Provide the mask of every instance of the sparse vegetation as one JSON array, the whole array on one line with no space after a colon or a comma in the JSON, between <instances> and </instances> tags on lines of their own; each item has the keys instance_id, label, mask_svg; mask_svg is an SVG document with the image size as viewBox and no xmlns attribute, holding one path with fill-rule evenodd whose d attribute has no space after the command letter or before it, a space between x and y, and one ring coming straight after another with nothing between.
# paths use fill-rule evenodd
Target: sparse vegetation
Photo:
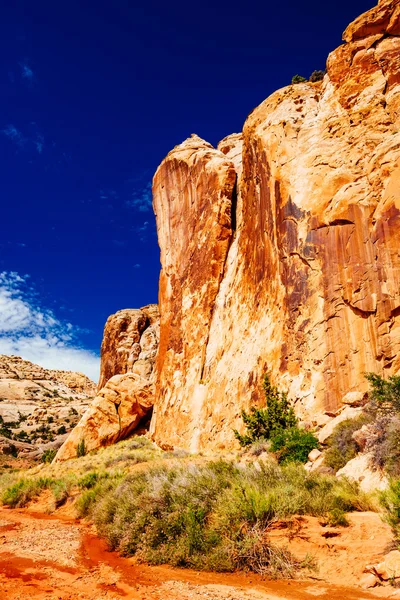
<instances>
[{"instance_id":1,"label":"sparse vegetation","mask_svg":"<svg viewBox=\"0 0 400 600\"><path fill-rule=\"evenodd\" d=\"M309 81L314 83L323 80L326 72L322 70L315 70L311 75Z\"/></svg>"},{"instance_id":2,"label":"sparse vegetation","mask_svg":"<svg viewBox=\"0 0 400 600\"><path fill-rule=\"evenodd\" d=\"M328 441L328 448L326 452L324 461L326 465L332 468L335 472L345 466L345 464L356 456L359 450L357 444L353 438L353 433L359 430L362 426L370 421L368 415L361 414L357 419L347 419L343 421L336 426L332 435Z\"/></svg>"},{"instance_id":3,"label":"sparse vegetation","mask_svg":"<svg viewBox=\"0 0 400 600\"><path fill-rule=\"evenodd\" d=\"M301 466L290 465L285 467L263 462L259 471L251 465L239 468L229 462L219 461L200 466L193 465L169 469L164 467L145 473L132 474L126 478L102 481L82 497L80 506L81 514L90 515L94 520L99 531L107 540L111 548L154 564L168 563L172 565L229 572L239 568L253 570L271 575L288 576L285 564L290 565L289 572L300 565L294 565L286 552L282 558L268 538L268 528L276 519L289 519L293 515L309 514L337 520L346 511L371 509L369 498L358 490L357 485L331 477L306 473Z\"/></svg>"},{"instance_id":4,"label":"sparse vegetation","mask_svg":"<svg viewBox=\"0 0 400 600\"><path fill-rule=\"evenodd\" d=\"M245 447L270 441L270 450L277 454L280 463L297 462L306 462L309 452L313 449L318 447L318 442L313 433L300 428L292 406L289 401L286 393L279 391L277 387L272 384L268 375L265 375L263 384L266 400L266 407L260 409L252 406L249 414L242 410L242 418L246 426L247 432L242 435L235 429L234 433L241 446Z\"/></svg>"},{"instance_id":5,"label":"sparse vegetation","mask_svg":"<svg viewBox=\"0 0 400 600\"><path fill-rule=\"evenodd\" d=\"M307 82L307 79L299 75L296 75L292 77L292 84L297 84L305 82Z\"/></svg>"},{"instance_id":6,"label":"sparse vegetation","mask_svg":"<svg viewBox=\"0 0 400 600\"><path fill-rule=\"evenodd\" d=\"M291 462L295 462L306 463L310 452L319 446L318 441L312 432L296 427L291 427L276 434L271 441L271 450L277 454L279 463L285 464Z\"/></svg>"},{"instance_id":7,"label":"sparse vegetation","mask_svg":"<svg viewBox=\"0 0 400 600\"><path fill-rule=\"evenodd\" d=\"M82 457L86 455L86 449L85 440L83 439L78 442L76 454L77 452L77 458Z\"/></svg>"},{"instance_id":8,"label":"sparse vegetation","mask_svg":"<svg viewBox=\"0 0 400 600\"><path fill-rule=\"evenodd\" d=\"M380 497L381 504L385 512L385 520L391 527L397 542L400 543L400 479L392 479L387 490L381 492Z\"/></svg>"},{"instance_id":9,"label":"sparse vegetation","mask_svg":"<svg viewBox=\"0 0 400 600\"><path fill-rule=\"evenodd\" d=\"M242 435L235 429L234 433L241 446L249 446L254 443L257 442L270 440L273 436L283 430L297 426L297 420L292 407L285 393L279 391L277 387L272 384L268 375L264 376L263 387L266 399L266 408L261 408L251 407L250 414L243 410L241 414L242 418L247 430L246 434Z\"/></svg>"},{"instance_id":10,"label":"sparse vegetation","mask_svg":"<svg viewBox=\"0 0 400 600\"><path fill-rule=\"evenodd\" d=\"M58 452L54 449L47 449L43 454L41 458L41 462L44 463L51 463L54 459L57 453Z\"/></svg>"}]
</instances>

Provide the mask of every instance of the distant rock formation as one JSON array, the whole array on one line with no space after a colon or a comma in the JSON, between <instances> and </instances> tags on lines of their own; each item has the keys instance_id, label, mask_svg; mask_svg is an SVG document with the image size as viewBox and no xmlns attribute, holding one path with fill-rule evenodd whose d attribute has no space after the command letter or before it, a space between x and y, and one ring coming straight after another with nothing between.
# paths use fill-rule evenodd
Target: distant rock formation
<instances>
[{"instance_id":1,"label":"distant rock formation","mask_svg":"<svg viewBox=\"0 0 400 600\"><path fill-rule=\"evenodd\" d=\"M59 447L65 439L65 433L72 429L88 407L96 392L96 385L87 377L81 373L45 369L20 357L0 355L0 451L8 452L12 443L22 456L34 458L40 456L44 450ZM9 438L1 434L6 433Z\"/></svg>"},{"instance_id":2,"label":"distant rock formation","mask_svg":"<svg viewBox=\"0 0 400 600\"><path fill-rule=\"evenodd\" d=\"M301 418L316 424L338 411L347 392L366 391L365 372L392 374L400 370L400 0L381 0L378 6L358 18L344 32L345 43L329 55L324 81L295 84L274 93L249 115L242 133L224 139L217 149L195 135L171 151L156 172L152 186L162 264L159 297L161 320L160 345L156 368L156 403L152 426L153 437L160 445L186 448L195 451L206 448L223 448L233 445L232 429L241 427L240 409L263 402L261 379L269 371L274 382L288 391Z\"/></svg>"},{"instance_id":3,"label":"distant rock formation","mask_svg":"<svg viewBox=\"0 0 400 600\"><path fill-rule=\"evenodd\" d=\"M122 310L110 316L106 323L101 351L101 367L99 385L99 390L94 400L60 449L55 460L59 462L76 457L78 445L83 443L85 452L109 445L125 438L136 428L142 419L151 409L154 403L154 390L153 369L158 346L159 334L159 315L157 305L151 305L138 309Z\"/></svg>"}]
</instances>

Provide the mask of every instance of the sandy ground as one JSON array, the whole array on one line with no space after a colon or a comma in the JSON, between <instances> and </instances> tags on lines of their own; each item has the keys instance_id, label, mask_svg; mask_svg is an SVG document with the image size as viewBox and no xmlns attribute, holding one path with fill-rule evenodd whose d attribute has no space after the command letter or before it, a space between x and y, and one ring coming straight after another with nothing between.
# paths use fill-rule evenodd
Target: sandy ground
<instances>
[{"instance_id":1,"label":"sandy ground","mask_svg":"<svg viewBox=\"0 0 400 600\"><path fill-rule=\"evenodd\" d=\"M152 567L135 564L134 559L127 559L107 550L104 542L98 539L90 527L65 516L52 516L25 510L11 510L3 508L0 512L0 600L97 600L101 599L152 600L310 600L317 598L324 600L366 600L378 597L390 597L396 592L392 587L366 592L355 586L362 565L373 556L378 556L387 540L385 530L379 527L378 516L352 515L356 522L349 528L336 535L326 529L323 533L314 519L306 519L289 532L295 548L306 543L307 551L312 548L318 551L322 564L314 578L306 581L268 581L251 574L226 575L201 573L164 567ZM275 541L288 537L286 531L283 537L278 528L273 534ZM337 553L344 550L343 559L338 562ZM352 585L345 587L336 584L335 580ZM353 541L350 551L347 545ZM338 568L339 563L347 566Z\"/></svg>"}]
</instances>

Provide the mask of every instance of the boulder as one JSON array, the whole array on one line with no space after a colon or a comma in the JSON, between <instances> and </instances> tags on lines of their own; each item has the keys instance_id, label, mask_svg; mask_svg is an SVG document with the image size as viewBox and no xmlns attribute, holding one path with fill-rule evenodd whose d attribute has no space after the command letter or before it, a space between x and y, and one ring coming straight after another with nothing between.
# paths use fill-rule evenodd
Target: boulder
<instances>
[{"instance_id":1,"label":"boulder","mask_svg":"<svg viewBox=\"0 0 400 600\"><path fill-rule=\"evenodd\" d=\"M351 392L348 392L342 399L342 403L345 405L354 406L352 407L357 406L356 407L365 405L368 398L368 396L367 392L362 392L355 391Z\"/></svg>"},{"instance_id":2,"label":"boulder","mask_svg":"<svg viewBox=\"0 0 400 600\"><path fill-rule=\"evenodd\" d=\"M374 567L374 569L378 576L385 581L393 579L400 578L400 551L395 550L388 553L385 557L383 561Z\"/></svg>"},{"instance_id":3,"label":"boulder","mask_svg":"<svg viewBox=\"0 0 400 600\"><path fill-rule=\"evenodd\" d=\"M339 415L332 419L319 431L318 435L318 439L320 443L326 443L329 438L332 434L337 425L344 421L348 419L353 419L359 416L362 412L362 408L355 408L348 406L341 411Z\"/></svg>"},{"instance_id":4,"label":"boulder","mask_svg":"<svg viewBox=\"0 0 400 600\"><path fill-rule=\"evenodd\" d=\"M83 442L85 452L112 444L128 436L137 426L141 420L152 408L154 400L154 385L147 380L134 373L113 376L98 393L96 397L77 425L73 430L56 455L55 462L59 462L76 457L78 445Z\"/></svg>"},{"instance_id":5,"label":"boulder","mask_svg":"<svg viewBox=\"0 0 400 600\"><path fill-rule=\"evenodd\" d=\"M368 574L365 574L361 577L359 585L364 589L367 589L375 587L379 582L379 579L375 575L371 573L366 573Z\"/></svg>"},{"instance_id":6,"label":"boulder","mask_svg":"<svg viewBox=\"0 0 400 600\"><path fill-rule=\"evenodd\" d=\"M310 452L308 456L308 460L311 462L315 462L321 455L322 454L321 451L316 448Z\"/></svg>"},{"instance_id":7,"label":"boulder","mask_svg":"<svg viewBox=\"0 0 400 600\"><path fill-rule=\"evenodd\" d=\"M336 474L337 477L344 476L351 480L358 482L362 490L366 492L371 492L379 490L383 490L387 488L389 482L385 474L378 470L373 470L371 467L371 456L370 452L365 454L358 454L355 458L351 460L341 469Z\"/></svg>"}]
</instances>

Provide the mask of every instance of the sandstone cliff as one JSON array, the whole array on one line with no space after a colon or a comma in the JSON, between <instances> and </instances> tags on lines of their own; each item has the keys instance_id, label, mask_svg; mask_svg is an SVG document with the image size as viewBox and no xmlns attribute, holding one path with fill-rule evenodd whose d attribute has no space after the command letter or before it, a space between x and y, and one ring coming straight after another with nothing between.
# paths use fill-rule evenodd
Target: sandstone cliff
<instances>
[{"instance_id":1,"label":"sandstone cliff","mask_svg":"<svg viewBox=\"0 0 400 600\"><path fill-rule=\"evenodd\" d=\"M77 425L58 452L55 461L63 461L77 456L77 446L83 442L85 452L114 443L125 438L132 432L151 409L154 403L153 369L158 346L159 334L159 315L157 305L150 305L139 309L130 309L122 310L110 316L106 323L101 350L101 362L100 377L97 395Z\"/></svg>"},{"instance_id":2,"label":"sandstone cliff","mask_svg":"<svg viewBox=\"0 0 400 600\"><path fill-rule=\"evenodd\" d=\"M160 346L156 368L156 409L151 428L158 443L196 450L207 447L222 448L232 443L232 427L241 427L240 410L262 401L261 378L267 370L281 387L287 388L301 418L317 423L341 408L341 398L350 391L362 391L366 388L365 371L390 374L400 370L400 255L399 251L400 179L400 0L382 0L378 6L356 20L344 33L345 43L329 55L324 81L316 83L302 83L277 91L249 115L241 135L228 136L216 149L195 135L170 152L154 176L153 193L162 264L159 298L161 317Z\"/></svg>"}]
</instances>

